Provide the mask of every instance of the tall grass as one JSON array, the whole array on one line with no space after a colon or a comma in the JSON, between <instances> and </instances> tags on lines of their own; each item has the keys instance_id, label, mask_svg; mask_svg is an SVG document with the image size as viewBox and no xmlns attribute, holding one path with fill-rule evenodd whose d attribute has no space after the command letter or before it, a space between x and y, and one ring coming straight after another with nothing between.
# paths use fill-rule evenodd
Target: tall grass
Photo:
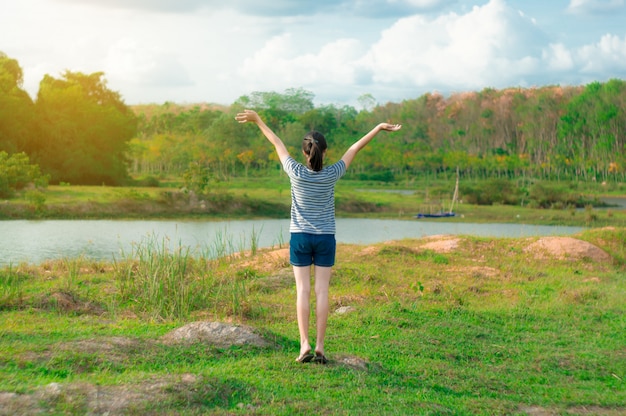
<instances>
[{"instance_id":1,"label":"tall grass","mask_svg":"<svg viewBox=\"0 0 626 416\"><path fill-rule=\"evenodd\" d=\"M249 244L242 235L239 246L235 245L232 238L225 231L216 233L213 242L198 253L179 241L173 248L168 238L159 239L153 235L148 237L141 242L133 245L130 253L122 253L121 258L114 261L114 276L122 303L128 303L134 306L139 312L144 313L152 319L184 319L189 317L191 313L198 310L209 309L217 313L225 309L239 316L246 296L245 284L238 278L229 279L217 278L218 267L227 265L230 257L244 251L249 245L251 255L257 254L259 234L253 229ZM223 306L226 300L227 307Z\"/></svg>"},{"instance_id":2,"label":"tall grass","mask_svg":"<svg viewBox=\"0 0 626 416\"><path fill-rule=\"evenodd\" d=\"M191 274L190 263L195 261L190 255L190 248L179 243L176 247L170 248L169 239L163 238L160 242L153 236L133 246L129 254L122 253L122 260L114 262L114 275L119 291L122 300L134 304L139 311L145 313L153 319L182 319L188 316L191 309L198 306L196 302L202 298L204 288L210 285L210 277L208 273L198 276Z\"/></svg>"},{"instance_id":3,"label":"tall grass","mask_svg":"<svg viewBox=\"0 0 626 416\"><path fill-rule=\"evenodd\" d=\"M24 285L24 279L13 267L11 263L5 270L0 270L0 310L20 303L23 297Z\"/></svg>"},{"instance_id":4,"label":"tall grass","mask_svg":"<svg viewBox=\"0 0 626 416\"><path fill-rule=\"evenodd\" d=\"M67 272L63 280L63 287L62 289L69 293L73 292L77 288L80 272L81 264L85 262L83 256L78 258L66 258L62 260L67 271Z\"/></svg>"}]
</instances>

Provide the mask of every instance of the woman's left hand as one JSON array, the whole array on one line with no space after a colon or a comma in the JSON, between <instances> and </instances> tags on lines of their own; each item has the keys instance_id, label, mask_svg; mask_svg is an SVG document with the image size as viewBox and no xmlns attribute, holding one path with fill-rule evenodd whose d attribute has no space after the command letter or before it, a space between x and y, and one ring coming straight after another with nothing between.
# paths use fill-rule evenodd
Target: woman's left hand
<instances>
[{"instance_id":1,"label":"woman's left hand","mask_svg":"<svg viewBox=\"0 0 626 416\"><path fill-rule=\"evenodd\" d=\"M235 118L235 120L239 122L240 123L253 122L257 123L260 119L260 118L256 112L252 110L247 110L247 109L242 112L237 114Z\"/></svg>"}]
</instances>

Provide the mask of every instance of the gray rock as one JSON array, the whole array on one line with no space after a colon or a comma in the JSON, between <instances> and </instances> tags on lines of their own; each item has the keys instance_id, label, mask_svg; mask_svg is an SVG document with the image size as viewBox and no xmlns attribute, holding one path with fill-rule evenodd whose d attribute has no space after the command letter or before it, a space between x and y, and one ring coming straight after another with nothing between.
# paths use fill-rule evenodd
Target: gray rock
<instances>
[{"instance_id":1,"label":"gray rock","mask_svg":"<svg viewBox=\"0 0 626 416\"><path fill-rule=\"evenodd\" d=\"M163 336L162 341L166 343L205 343L222 348L227 348L231 346L251 345L261 347L267 347L271 345L266 339L255 333L253 329L248 327L216 322L211 322L200 321L193 322L170 332Z\"/></svg>"}]
</instances>

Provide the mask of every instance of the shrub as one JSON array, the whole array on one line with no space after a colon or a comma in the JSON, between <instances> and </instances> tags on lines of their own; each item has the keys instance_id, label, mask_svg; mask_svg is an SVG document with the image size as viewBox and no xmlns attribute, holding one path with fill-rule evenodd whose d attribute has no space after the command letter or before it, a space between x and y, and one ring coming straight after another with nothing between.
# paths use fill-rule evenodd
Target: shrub
<instances>
[{"instance_id":1,"label":"shrub","mask_svg":"<svg viewBox=\"0 0 626 416\"><path fill-rule=\"evenodd\" d=\"M33 184L37 187L47 187L49 176L41 174L39 166L35 164L30 164L28 156L24 153L16 153L9 156L5 151L0 151L0 197L6 198L11 197L18 191L27 187L28 185Z\"/></svg>"},{"instance_id":2,"label":"shrub","mask_svg":"<svg viewBox=\"0 0 626 416\"><path fill-rule=\"evenodd\" d=\"M571 192L564 186L556 184L552 184L537 182L530 188L529 197L538 207L542 208L565 209L569 207L576 207L581 208L588 205L599 206L603 204L599 200L593 201L587 200L581 195Z\"/></svg>"},{"instance_id":3,"label":"shrub","mask_svg":"<svg viewBox=\"0 0 626 416\"><path fill-rule=\"evenodd\" d=\"M486 205L500 204L509 205L517 205L521 203L524 191L516 186L511 182L505 179L493 179L488 181L471 185L467 184L461 185L459 190L463 200L469 204Z\"/></svg>"},{"instance_id":4,"label":"shrub","mask_svg":"<svg viewBox=\"0 0 626 416\"><path fill-rule=\"evenodd\" d=\"M395 177L392 171L380 171L376 172L366 172L358 174L358 179L362 181L372 181L388 183L395 181Z\"/></svg>"},{"instance_id":5,"label":"shrub","mask_svg":"<svg viewBox=\"0 0 626 416\"><path fill-rule=\"evenodd\" d=\"M148 175L135 181L135 186L144 187L154 187L158 188L160 186L160 182L159 179L154 176L150 175Z\"/></svg>"}]
</instances>

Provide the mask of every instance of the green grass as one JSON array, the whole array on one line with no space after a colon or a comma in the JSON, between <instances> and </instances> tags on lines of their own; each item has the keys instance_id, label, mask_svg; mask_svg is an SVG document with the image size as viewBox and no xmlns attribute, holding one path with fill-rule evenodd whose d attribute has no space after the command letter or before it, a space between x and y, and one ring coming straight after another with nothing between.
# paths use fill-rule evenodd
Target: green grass
<instances>
[{"instance_id":1,"label":"green grass","mask_svg":"<svg viewBox=\"0 0 626 416\"><path fill-rule=\"evenodd\" d=\"M350 305L352 312L330 315L326 349L331 362L328 366L296 364L294 360L299 350L293 278L286 257L272 257L269 250L214 259L191 256L184 248L167 249L157 241L148 242L112 264L75 258L41 265L16 265L0 270L0 414L30 414L40 410L54 414L219 414L289 415L293 414L434 415L584 414L614 415L626 413L626 278L626 229L593 229L575 237L591 242L611 255L612 260L537 258L525 250L534 239L497 239L460 237L457 248L449 252L422 248L424 240L405 240L370 246L339 245L331 286L331 310ZM218 348L202 344L165 344L158 340L170 330L196 320L241 323L255 328L274 344L271 348L243 347ZM129 399L113 409L111 397ZM18 394L9 401L6 393Z\"/></svg>"}]
</instances>

